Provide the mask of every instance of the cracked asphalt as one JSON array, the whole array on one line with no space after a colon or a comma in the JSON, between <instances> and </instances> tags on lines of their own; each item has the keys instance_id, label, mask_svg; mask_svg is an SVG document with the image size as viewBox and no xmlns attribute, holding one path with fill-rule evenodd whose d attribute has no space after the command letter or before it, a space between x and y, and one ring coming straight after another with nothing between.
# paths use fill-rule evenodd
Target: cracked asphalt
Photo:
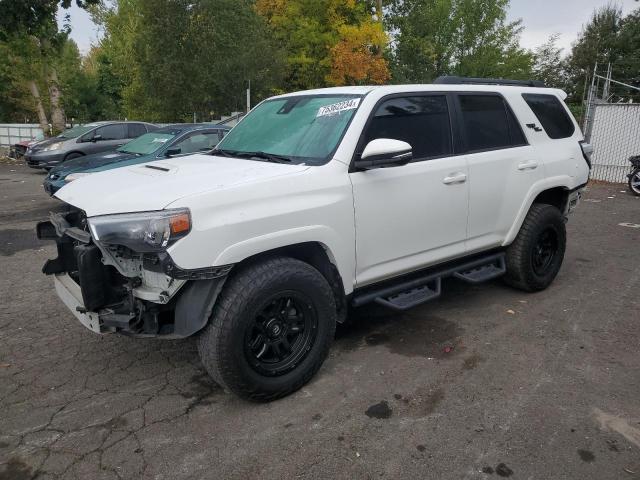
<instances>
[{"instance_id":1,"label":"cracked asphalt","mask_svg":"<svg viewBox=\"0 0 640 480\"><path fill-rule=\"evenodd\" d=\"M224 392L205 375L192 341L159 341L95 335L80 325L56 297L51 279L39 272L46 259L54 256L54 246L34 239L34 226L57 202L46 197L40 185L44 175L16 163L0 163L0 479L287 479L291 478L550 479L640 479L640 227L640 199L623 192L624 186L592 185L568 225L569 244L563 268L553 285L544 293L526 294L507 288L498 281L476 287L448 280L442 298L400 316L378 308L359 311L352 326L339 331L329 359L312 382L296 394L269 404L250 404Z\"/></svg>"}]
</instances>

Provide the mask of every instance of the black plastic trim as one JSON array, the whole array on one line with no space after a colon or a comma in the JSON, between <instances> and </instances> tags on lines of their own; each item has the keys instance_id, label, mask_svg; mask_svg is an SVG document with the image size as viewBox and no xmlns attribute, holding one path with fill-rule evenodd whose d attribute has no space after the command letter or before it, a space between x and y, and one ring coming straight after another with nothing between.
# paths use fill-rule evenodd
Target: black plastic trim
<instances>
[{"instance_id":1,"label":"black plastic trim","mask_svg":"<svg viewBox=\"0 0 640 480\"><path fill-rule=\"evenodd\" d=\"M484 85L515 86L542 88L546 88L544 82L537 80L523 80L507 79L485 78L472 77L450 76L440 76L433 81L433 84L461 84Z\"/></svg>"}]
</instances>

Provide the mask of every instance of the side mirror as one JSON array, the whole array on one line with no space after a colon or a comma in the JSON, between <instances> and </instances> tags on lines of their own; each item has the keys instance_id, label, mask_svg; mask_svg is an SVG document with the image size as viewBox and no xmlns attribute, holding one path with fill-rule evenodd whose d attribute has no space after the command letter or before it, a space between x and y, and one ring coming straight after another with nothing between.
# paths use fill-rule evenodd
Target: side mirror
<instances>
[{"instance_id":1,"label":"side mirror","mask_svg":"<svg viewBox=\"0 0 640 480\"><path fill-rule=\"evenodd\" d=\"M164 156L166 157L170 157L174 155L177 155L181 153L181 148L177 147L173 147L175 148L170 148L165 152Z\"/></svg>"},{"instance_id":2,"label":"side mirror","mask_svg":"<svg viewBox=\"0 0 640 480\"><path fill-rule=\"evenodd\" d=\"M409 143L395 139L379 138L371 141L367 144L360 158L356 160L354 165L357 170L367 170L405 165L412 160L412 148Z\"/></svg>"},{"instance_id":3,"label":"side mirror","mask_svg":"<svg viewBox=\"0 0 640 480\"><path fill-rule=\"evenodd\" d=\"M95 143L95 142L103 140L102 139L102 135L94 135L91 139L91 141Z\"/></svg>"}]
</instances>

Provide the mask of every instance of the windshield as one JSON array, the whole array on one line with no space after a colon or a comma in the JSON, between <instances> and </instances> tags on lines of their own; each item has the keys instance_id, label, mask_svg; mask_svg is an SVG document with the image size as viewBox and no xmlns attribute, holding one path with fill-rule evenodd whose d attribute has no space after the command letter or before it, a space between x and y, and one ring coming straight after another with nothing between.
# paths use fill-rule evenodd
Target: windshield
<instances>
[{"instance_id":1,"label":"windshield","mask_svg":"<svg viewBox=\"0 0 640 480\"><path fill-rule=\"evenodd\" d=\"M321 164L326 162L337 146L345 130L359 105L361 97L353 95L315 95L311 96L295 96L265 101L257 107L242 121L225 136L215 149L223 154L238 155L251 158L250 152L259 153L258 157L273 160L276 156L283 160L312 164Z\"/></svg>"},{"instance_id":2,"label":"windshield","mask_svg":"<svg viewBox=\"0 0 640 480\"><path fill-rule=\"evenodd\" d=\"M58 135L58 138L76 138L88 132L99 125L95 124L85 124L87 125L73 127L64 131Z\"/></svg>"},{"instance_id":3,"label":"windshield","mask_svg":"<svg viewBox=\"0 0 640 480\"><path fill-rule=\"evenodd\" d=\"M166 133L150 132L152 133L147 133L131 141L116 150L120 152L142 155L152 154L176 136L174 134Z\"/></svg>"}]
</instances>

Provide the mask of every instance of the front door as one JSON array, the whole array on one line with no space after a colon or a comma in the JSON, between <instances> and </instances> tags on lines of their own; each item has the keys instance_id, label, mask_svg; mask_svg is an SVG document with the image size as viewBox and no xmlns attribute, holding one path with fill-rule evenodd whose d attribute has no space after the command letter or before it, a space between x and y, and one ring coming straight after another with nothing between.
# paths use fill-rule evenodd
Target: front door
<instances>
[{"instance_id":1,"label":"front door","mask_svg":"<svg viewBox=\"0 0 640 480\"><path fill-rule=\"evenodd\" d=\"M464 254L467 224L468 198L468 171L465 157L454 155L450 116L450 102L446 94L408 94L387 98L379 104L367 125L357 149L360 153L369 141L379 138L390 138L407 142L412 146L413 162L403 166L350 173L353 188L356 228L356 282L359 287Z\"/></svg>"}]
</instances>

